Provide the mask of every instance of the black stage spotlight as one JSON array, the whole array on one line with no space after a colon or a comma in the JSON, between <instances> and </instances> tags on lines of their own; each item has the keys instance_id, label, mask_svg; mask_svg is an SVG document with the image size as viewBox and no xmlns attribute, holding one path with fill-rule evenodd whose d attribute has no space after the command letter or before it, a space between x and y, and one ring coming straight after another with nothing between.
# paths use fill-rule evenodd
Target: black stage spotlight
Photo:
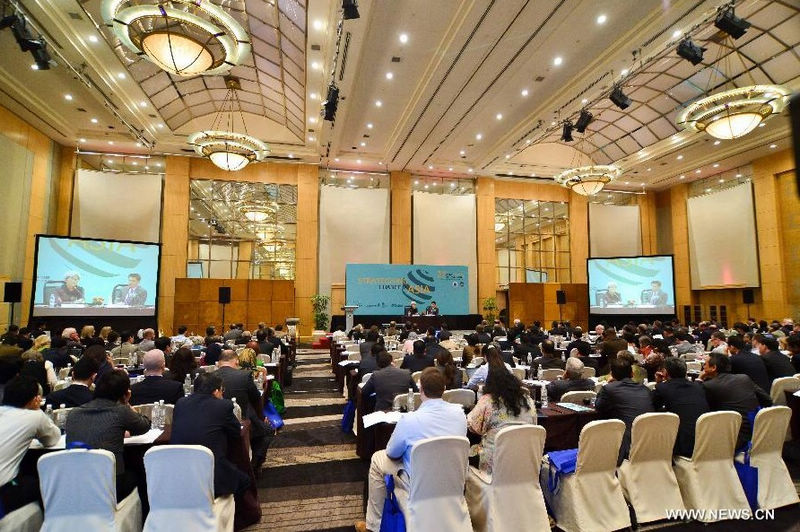
<instances>
[{"instance_id":1,"label":"black stage spotlight","mask_svg":"<svg viewBox=\"0 0 800 532\"><path fill-rule=\"evenodd\" d=\"M745 34L747 30L751 25L750 23L743 19L735 16L732 6L728 8L721 10L717 15L715 22L715 26L735 39L737 39Z\"/></svg>"},{"instance_id":2,"label":"black stage spotlight","mask_svg":"<svg viewBox=\"0 0 800 532\"><path fill-rule=\"evenodd\" d=\"M0 30L10 27L17 23L19 21L19 17L15 14L5 16L0 19Z\"/></svg>"},{"instance_id":3,"label":"black stage spotlight","mask_svg":"<svg viewBox=\"0 0 800 532\"><path fill-rule=\"evenodd\" d=\"M43 47L31 50L31 53L33 56L37 70L50 70L50 65L51 57L46 48L46 46L41 46Z\"/></svg>"},{"instance_id":4,"label":"black stage spotlight","mask_svg":"<svg viewBox=\"0 0 800 532\"><path fill-rule=\"evenodd\" d=\"M357 2L356 0L343 0L342 5L343 12L343 16L344 20L349 20L356 19L360 18Z\"/></svg>"},{"instance_id":5,"label":"black stage spotlight","mask_svg":"<svg viewBox=\"0 0 800 532\"><path fill-rule=\"evenodd\" d=\"M22 52L27 52L41 48L43 45L41 41L33 37L27 29L24 19L19 20L10 27L16 40Z\"/></svg>"},{"instance_id":6,"label":"black stage spotlight","mask_svg":"<svg viewBox=\"0 0 800 532\"><path fill-rule=\"evenodd\" d=\"M623 110L629 107L632 101L627 95L626 96L619 85L616 85L608 98L618 107Z\"/></svg>"},{"instance_id":7,"label":"black stage spotlight","mask_svg":"<svg viewBox=\"0 0 800 532\"><path fill-rule=\"evenodd\" d=\"M323 119L327 121L334 121L338 105L339 93L338 87L332 83L328 89L326 101L322 103L323 111Z\"/></svg>"},{"instance_id":8,"label":"black stage spotlight","mask_svg":"<svg viewBox=\"0 0 800 532\"><path fill-rule=\"evenodd\" d=\"M591 113L584 109L585 110L581 110L579 117L575 125L576 131L580 133L584 133L586 129L594 117Z\"/></svg>"},{"instance_id":9,"label":"black stage spotlight","mask_svg":"<svg viewBox=\"0 0 800 532\"><path fill-rule=\"evenodd\" d=\"M571 121L568 120L563 123L562 135L560 140L567 142L572 142L573 140L572 133L573 125Z\"/></svg>"},{"instance_id":10,"label":"black stage spotlight","mask_svg":"<svg viewBox=\"0 0 800 532\"><path fill-rule=\"evenodd\" d=\"M694 66L702 62L704 53L707 49L699 46L690 39L688 37L680 42L677 48L677 53L680 57L690 61Z\"/></svg>"}]
</instances>

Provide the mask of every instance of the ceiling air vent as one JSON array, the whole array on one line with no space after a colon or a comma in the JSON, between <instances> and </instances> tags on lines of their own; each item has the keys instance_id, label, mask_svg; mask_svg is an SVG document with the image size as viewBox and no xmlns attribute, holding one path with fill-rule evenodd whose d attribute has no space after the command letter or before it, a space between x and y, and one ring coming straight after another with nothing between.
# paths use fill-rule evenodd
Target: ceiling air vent
<instances>
[{"instance_id":1,"label":"ceiling air vent","mask_svg":"<svg viewBox=\"0 0 800 532\"><path fill-rule=\"evenodd\" d=\"M79 13L75 12L69 12L68 14L71 19L76 20L83 20Z\"/></svg>"},{"instance_id":2,"label":"ceiling air vent","mask_svg":"<svg viewBox=\"0 0 800 532\"><path fill-rule=\"evenodd\" d=\"M311 46L311 50L315 51L319 51L321 50L321 46L318 44L312 44Z\"/></svg>"},{"instance_id":3,"label":"ceiling air vent","mask_svg":"<svg viewBox=\"0 0 800 532\"><path fill-rule=\"evenodd\" d=\"M401 62L401 58L397 56L393 56L391 59L392 64L393 63L397 63Z\"/></svg>"},{"instance_id":4,"label":"ceiling air vent","mask_svg":"<svg viewBox=\"0 0 800 532\"><path fill-rule=\"evenodd\" d=\"M534 78L534 81L539 82L543 81L545 78L542 76L536 76L538 77Z\"/></svg>"}]
</instances>

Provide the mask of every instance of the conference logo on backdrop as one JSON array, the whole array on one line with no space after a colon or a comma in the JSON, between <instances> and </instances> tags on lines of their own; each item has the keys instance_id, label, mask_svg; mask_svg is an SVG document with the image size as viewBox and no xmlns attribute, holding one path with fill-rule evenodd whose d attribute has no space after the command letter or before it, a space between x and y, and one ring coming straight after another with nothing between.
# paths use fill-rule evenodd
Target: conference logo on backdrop
<instances>
[{"instance_id":1,"label":"conference logo on backdrop","mask_svg":"<svg viewBox=\"0 0 800 532\"><path fill-rule=\"evenodd\" d=\"M130 253L136 253L137 248L134 244L117 242L81 241L74 240L68 241L66 247L62 246L57 240L51 240L50 245L54 252L68 262L72 268L101 277L115 277L120 269L133 269L140 264L141 259L124 255L118 252L124 249ZM86 260L100 260L99 264L92 265ZM89 254L84 258L79 258L84 254Z\"/></svg>"}]
</instances>

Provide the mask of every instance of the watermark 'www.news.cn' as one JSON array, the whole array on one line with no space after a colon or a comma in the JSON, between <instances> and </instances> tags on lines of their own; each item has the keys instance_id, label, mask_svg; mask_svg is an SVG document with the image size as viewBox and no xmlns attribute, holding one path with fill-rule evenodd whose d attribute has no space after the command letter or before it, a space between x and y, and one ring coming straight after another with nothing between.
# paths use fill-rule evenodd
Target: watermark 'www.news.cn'
<instances>
[{"instance_id":1,"label":"watermark 'www.news.cn'","mask_svg":"<svg viewBox=\"0 0 800 532\"><path fill-rule=\"evenodd\" d=\"M746 509L666 509L666 515L667 519L674 520L697 520L701 521L716 520L774 520L774 509L758 509L754 510Z\"/></svg>"}]
</instances>

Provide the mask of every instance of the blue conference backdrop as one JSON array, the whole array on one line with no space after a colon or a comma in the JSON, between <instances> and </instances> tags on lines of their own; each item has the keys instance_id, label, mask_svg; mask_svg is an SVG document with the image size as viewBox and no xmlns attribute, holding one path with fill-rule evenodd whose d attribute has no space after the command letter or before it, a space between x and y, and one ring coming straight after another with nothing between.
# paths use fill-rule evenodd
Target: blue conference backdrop
<instances>
[{"instance_id":1,"label":"blue conference backdrop","mask_svg":"<svg viewBox=\"0 0 800 532\"><path fill-rule=\"evenodd\" d=\"M468 267L463 266L370 264L346 264L346 300L348 305L358 305L355 315L402 315L405 309L413 300L422 313L432 301L436 301L442 315L465 315L469 313Z\"/></svg>"}]
</instances>

